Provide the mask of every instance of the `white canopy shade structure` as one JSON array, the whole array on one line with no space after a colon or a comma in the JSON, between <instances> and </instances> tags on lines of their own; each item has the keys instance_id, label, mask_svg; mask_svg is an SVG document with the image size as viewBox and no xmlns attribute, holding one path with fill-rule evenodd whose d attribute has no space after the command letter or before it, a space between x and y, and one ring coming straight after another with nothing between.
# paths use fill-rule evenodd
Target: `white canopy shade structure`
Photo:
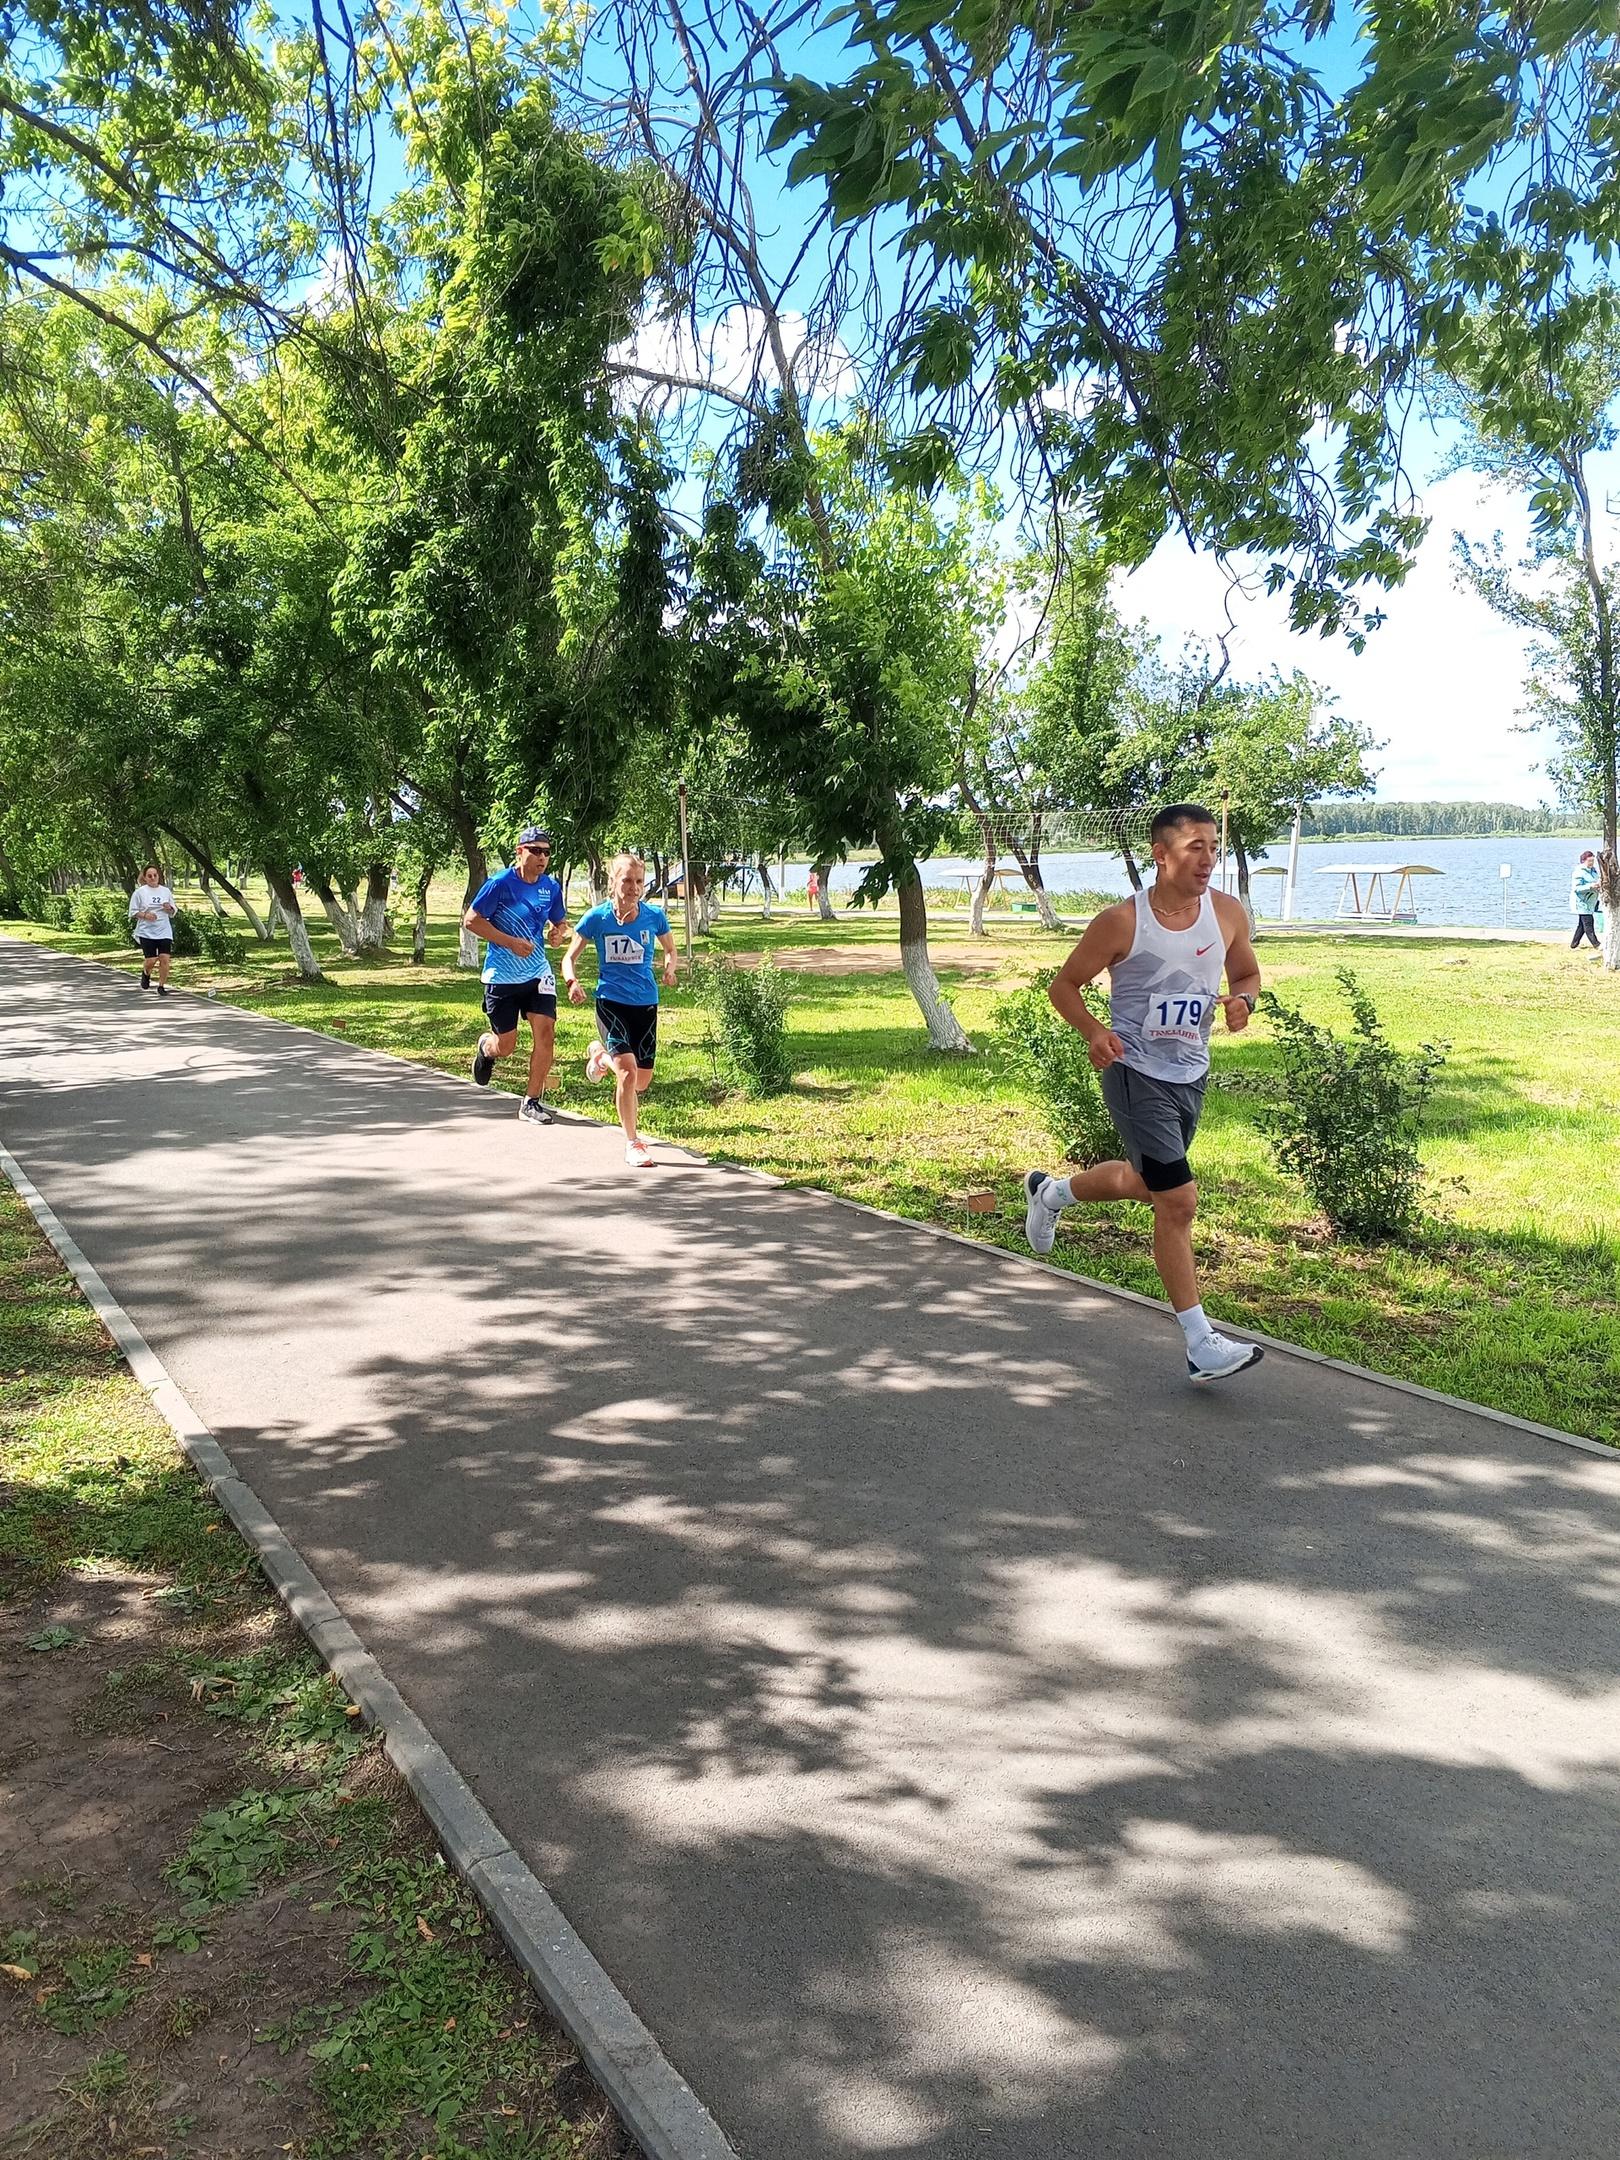
<instances>
[{"instance_id":1,"label":"white canopy shade structure","mask_svg":"<svg viewBox=\"0 0 1620 2160\"><path fill-rule=\"evenodd\" d=\"M1416 921L1418 909L1411 882L1415 877L1445 874L1433 867L1415 863L1399 865L1375 864L1342 864L1322 867L1317 874L1338 876L1342 881L1336 918L1357 920ZM1386 890L1385 879L1394 879L1393 897Z\"/></svg>"}]
</instances>

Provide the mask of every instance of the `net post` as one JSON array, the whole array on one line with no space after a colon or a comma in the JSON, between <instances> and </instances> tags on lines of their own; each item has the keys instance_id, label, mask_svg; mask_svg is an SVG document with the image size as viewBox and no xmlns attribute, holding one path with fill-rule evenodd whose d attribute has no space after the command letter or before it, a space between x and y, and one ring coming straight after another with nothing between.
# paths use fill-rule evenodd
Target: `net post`
<instances>
[{"instance_id":1,"label":"net post","mask_svg":"<svg viewBox=\"0 0 1620 2160\"><path fill-rule=\"evenodd\" d=\"M678 785L678 810L682 867L682 884L684 919L684 957L690 965L693 954L692 884L689 851L686 783L682 780Z\"/></svg>"}]
</instances>

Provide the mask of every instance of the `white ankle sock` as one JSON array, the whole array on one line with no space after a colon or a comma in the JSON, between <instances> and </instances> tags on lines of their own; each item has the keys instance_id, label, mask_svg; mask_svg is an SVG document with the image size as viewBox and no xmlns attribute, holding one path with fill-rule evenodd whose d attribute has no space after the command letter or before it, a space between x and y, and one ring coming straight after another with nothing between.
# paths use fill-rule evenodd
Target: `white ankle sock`
<instances>
[{"instance_id":1,"label":"white ankle sock","mask_svg":"<svg viewBox=\"0 0 1620 2160\"><path fill-rule=\"evenodd\" d=\"M1071 1180L1048 1175L1042 1194L1043 1203L1053 1211L1060 1211L1074 1204Z\"/></svg>"},{"instance_id":2,"label":"white ankle sock","mask_svg":"<svg viewBox=\"0 0 1620 2160\"><path fill-rule=\"evenodd\" d=\"M1192 1349L1214 1332L1200 1303L1183 1311L1178 1311L1176 1317L1182 1328L1188 1349Z\"/></svg>"}]
</instances>

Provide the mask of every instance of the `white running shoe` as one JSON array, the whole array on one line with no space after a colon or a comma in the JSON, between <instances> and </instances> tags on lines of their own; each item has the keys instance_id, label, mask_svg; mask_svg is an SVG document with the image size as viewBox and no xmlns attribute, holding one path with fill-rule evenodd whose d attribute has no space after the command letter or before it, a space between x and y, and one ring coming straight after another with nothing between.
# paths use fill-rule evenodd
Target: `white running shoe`
<instances>
[{"instance_id":1,"label":"white running shoe","mask_svg":"<svg viewBox=\"0 0 1620 2160\"><path fill-rule=\"evenodd\" d=\"M1212 1331L1187 1356L1188 1377L1193 1383L1202 1385L1240 1373L1260 1362L1264 1354L1261 1346L1232 1340Z\"/></svg>"},{"instance_id":2,"label":"white running shoe","mask_svg":"<svg viewBox=\"0 0 1620 2160\"><path fill-rule=\"evenodd\" d=\"M1025 1226L1026 1238L1032 1250L1039 1255L1049 1255L1053 1249L1060 1210L1052 1208L1043 1196L1050 1181L1043 1171L1032 1169L1026 1175L1024 1183L1027 1199Z\"/></svg>"},{"instance_id":3,"label":"white running shoe","mask_svg":"<svg viewBox=\"0 0 1620 2160\"><path fill-rule=\"evenodd\" d=\"M625 1158L627 1165L638 1168L655 1167L654 1159L648 1146L644 1142L638 1141L626 1145Z\"/></svg>"},{"instance_id":4,"label":"white running shoe","mask_svg":"<svg viewBox=\"0 0 1620 2160\"><path fill-rule=\"evenodd\" d=\"M613 1069L607 1059L604 1047L599 1040L593 1040L589 1048L585 1069L585 1077L592 1082L600 1082L612 1075Z\"/></svg>"}]
</instances>

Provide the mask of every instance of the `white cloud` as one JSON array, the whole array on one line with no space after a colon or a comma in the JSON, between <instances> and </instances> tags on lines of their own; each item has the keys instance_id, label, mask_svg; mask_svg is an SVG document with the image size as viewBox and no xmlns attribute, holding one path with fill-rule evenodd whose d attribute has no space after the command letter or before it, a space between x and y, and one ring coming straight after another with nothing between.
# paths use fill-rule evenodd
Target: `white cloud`
<instances>
[{"instance_id":1,"label":"white cloud","mask_svg":"<svg viewBox=\"0 0 1620 2160\"><path fill-rule=\"evenodd\" d=\"M1457 585L1452 559L1453 534L1460 529L1478 540L1500 531L1510 552L1527 545L1530 527L1521 497L1475 475L1459 472L1430 485L1423 500L1432 528L1404 585L1376 601L1387 617L1359 657L1340 639L1296 634L1288 625L1285 599L1258 593L1233 598L1233 670L1240 675L1299 668L1335 694L1344 713L1369 727L1386 746L1374 759L1382 799L1479 798L1539 803L1550 793L1539 767L1547 746L1537 737L1516 732L1526 670L1524 637ZM1165 541L1142 569L1118 584L1117 599L1125 615L1142 617L1173 647L1189 636L1211 640L1226 624L1228 589L1214 559L1189 553L1184 543Z\"/></svg>"},{"instance_id":2,"label":"white cloud","mask_svg":"<svg viewBox=\"0 0 1620 2160\"><path fill-rule=\"evenodd\" d=\"M611 362L742 396L762 381L774 388L779 378L763 312L739 303L709 322L695 327L689 318L652 317L609 355ZM813 399L835 398L853 391L856 381L855 366L845 345L834 335L820 351L811 348L809 324L801 313L785 313L780 322L789 365L802 392ZM656 394L663 409L671 411L697 392L668 387ZM628 397L639 397L633 375L624 384Z\"/></svg>"}]
</instances>

